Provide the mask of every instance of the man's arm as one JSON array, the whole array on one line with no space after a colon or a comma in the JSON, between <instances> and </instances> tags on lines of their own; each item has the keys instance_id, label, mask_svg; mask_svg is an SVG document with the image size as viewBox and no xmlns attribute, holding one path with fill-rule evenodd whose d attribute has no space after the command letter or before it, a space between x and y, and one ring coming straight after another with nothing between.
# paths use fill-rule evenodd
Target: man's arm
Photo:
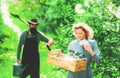
<instances>
[{"instance_id":1,"label":"man's arm","mask_svg":"<svg viewBox=\"0 0 120 78\"><path fill-rule=\"evenodd\" d=\"M38 42L40 40L46 42L48 46L50 46L54 44L54 43L53 39L46 37L42 32L38 32L37 38L38 36Z\"/></svg>"},{"instance_id":2,"label":"man's arm","mask_svg":"<svg viewBox=\"0 0 120 78\"><path fill-rule=\"evenodd\" d=\"M24 45L27 33L27 31L24 31L21 35L19 41L17 52L17 61L20 62L20 55L22 47L22 45Z\"/></svg>"}]
</instances>

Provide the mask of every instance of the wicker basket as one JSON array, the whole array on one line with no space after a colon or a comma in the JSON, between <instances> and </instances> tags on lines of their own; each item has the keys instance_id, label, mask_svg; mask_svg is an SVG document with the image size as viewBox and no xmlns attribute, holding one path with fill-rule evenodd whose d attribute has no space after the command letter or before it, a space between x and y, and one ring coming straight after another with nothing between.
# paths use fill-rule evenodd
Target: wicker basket
<instances>
[{"instance_id":1,"label":"wicker basket","mask_svg":"<svg viewBox=\"0 0 120 78\"><path fill-rule=\"evenodd\" d=\"M64 69L67 70L74 72L82 71L86 70L87 58L80 59L76 59L71 57L67 55L62 53L60 49L55 50L49 51L48 56L48 62L59 67Z\"/></svg>"}]
</instances>

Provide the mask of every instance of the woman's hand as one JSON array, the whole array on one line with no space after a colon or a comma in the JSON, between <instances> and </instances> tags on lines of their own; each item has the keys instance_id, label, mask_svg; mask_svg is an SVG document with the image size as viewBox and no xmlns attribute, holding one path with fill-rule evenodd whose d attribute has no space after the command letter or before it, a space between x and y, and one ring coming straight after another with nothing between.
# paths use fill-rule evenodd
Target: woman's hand
<instances>
[{"instance_id":1,"label":"woman's hand","mask_svg":"<svg viewBox=\"0 0 120 78\"><path fill-rule=\"evenodd\" d=\"M53 39L50 39L47 44L48 46L52 46L54 43Z\"/></svg>"},{"instance_id":2,"label":"woman's hand","mask_svg":"<svg viewBox=\"0 0 120 78\"><path fill-rule=\"evenodd\" d=\"M89 44L83 44L83 48L88 52L89 52L91 56L94 56L94 53Z\"/></svg>"}]
</instances>

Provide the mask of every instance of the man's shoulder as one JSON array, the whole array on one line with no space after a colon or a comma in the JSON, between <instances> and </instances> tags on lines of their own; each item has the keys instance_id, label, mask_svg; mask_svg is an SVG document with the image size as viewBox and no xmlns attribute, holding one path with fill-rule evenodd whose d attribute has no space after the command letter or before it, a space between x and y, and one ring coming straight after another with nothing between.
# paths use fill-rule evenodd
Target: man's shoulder
<instances>
[{"instance_id":1,"label":"man's shoulder","mask_svg":"<svg viewBox=\"0 0 120 78\"><path fill-rule=\"evenodd\" d=\"M41 31L37 31L37 36L44 37L46 37Z\"/></svg>"},{"instance_id":2,"label":"man's shoulder","mask_svg":"<svg viewBox=\"0 0 120 78\"><path fill-rule=\"evenodd\" d=\"M21 36L25 36L27 34L28 30L26 30L22 32Z\"/></svg>"},{"instance_id":3,"label":"man's shoulder","mask_svg":"<svg viewBox=\"0 0 120 78\"><path fill-rule=\"evenodd\" d=\"M41 31L37 31L37 34L42 35L43 33Z\"/></svg>"},{"instance_id":4,"label":"man's shoulder","mask_svg":"<svg viewBox=\"0 0 120 78\"><path fill-rule=\"evenodd\" d=\"M27 30L25 30L21 33L24 34L25 34L29 31Z\"/></svg>"}]
</instances>

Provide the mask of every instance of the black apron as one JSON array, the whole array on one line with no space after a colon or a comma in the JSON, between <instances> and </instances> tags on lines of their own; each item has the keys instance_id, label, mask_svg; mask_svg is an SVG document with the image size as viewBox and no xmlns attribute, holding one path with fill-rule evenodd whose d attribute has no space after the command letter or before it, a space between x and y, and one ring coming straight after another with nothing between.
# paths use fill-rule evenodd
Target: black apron
<instances>
[{"instance_id":1,"label":"black apron","mask_svg":"<svg viewBox=\"0 0 120 78\"><path fill-rule=\"evenodd\" d=\"M31 78L39 78L39 55L38 48L37 37L33 38L30 38L26 37L26 38L23 50L22 59L22 63L26 68L24 72L23 71L23 76L20 78L24 78L29 75L30 75Z\"/></svg>"}]
</instances>

